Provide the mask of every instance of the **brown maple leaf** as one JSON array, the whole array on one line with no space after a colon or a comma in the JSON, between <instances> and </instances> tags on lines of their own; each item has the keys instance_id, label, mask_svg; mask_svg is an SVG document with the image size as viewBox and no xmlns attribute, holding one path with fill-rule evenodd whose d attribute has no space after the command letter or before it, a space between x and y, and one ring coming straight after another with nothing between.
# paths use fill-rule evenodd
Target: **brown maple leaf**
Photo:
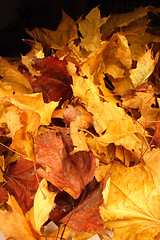
<instances>
[{"instance_id":1,"label":"brown maple leaf","mask_svg":"<svg viewBox=\"0 0 160 240\"><path fill-rule=\"evenodd\" d=\"M31 75L28 68L25 66L20 66L19 69L28 79L30 82L35 93L36 92L42 92L43 94L44 101L47 103L51 101L57 101L61 98L61 103L66 100L71 98L73 93L70 84L72 84L72 79L69 75L67 70L65 61L62 61L57 58L53 57L45 57L47 58L39 59L34 59L32 62L32 67L35 71L36 75Z\"/></svg>"},{"instance_id":2,"label":"brown maple leaf","mask_svg":"<svg viewBox=\"0 0 160 240\"><path fill-rule=\"evenodd\" d=\"M62 219L62 222L73 229L74 231L79 232L94 232L107 234L106 229L104 225L104 223L101 217L99 212L99 208L103 203L102 188L101 188L99 183L94 180L86 187L86 188L82 194L82 198L80 202L77 207L70 212L67 216Z\"/></svg>"},{"instance_id":3,"label":"brown maple leaf","mask_svg":"<svg viewBox=\"0 0 160 240\"><path fill-rule=\"evenodd\" d=\"M35 193L38 187L38 184L37 179L35 175L34 164L32 161L27 160L22 157L20 157L17 161L17 162L12 164L10 167L8 172L4 174L5 178L7 182L5 186L8 192L14 196L21 208L24 214L33 206L33 202Z\"/></svg>"},{"instance_id":4,"label":"brown maple leaf","mask_svg":"<svg viewBox=\"0 0 160 240\"><path fill-rule=\"evenodd\" d=\"M92 181L95 173L96 165L95 157L91 151L87 152L88 151L80 151L72 154L73 146L71 138L69 134L69 129L65 128L55 127L55 131L49 130L44 133L37 135L35 150L36 148L36 158L38 163L42 165L44 169L38 169L39 174L61 190L68 192L72 197L77 198L80 196L81 192L85 185ZM47 166L47 171L44 170Z\"/></svg>"}]
</instances>

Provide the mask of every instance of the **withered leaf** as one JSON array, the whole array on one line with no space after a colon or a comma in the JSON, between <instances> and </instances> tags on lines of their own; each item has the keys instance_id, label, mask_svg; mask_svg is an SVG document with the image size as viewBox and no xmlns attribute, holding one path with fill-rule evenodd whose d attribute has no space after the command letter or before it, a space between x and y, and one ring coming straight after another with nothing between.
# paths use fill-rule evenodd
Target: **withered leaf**
<instances>
[{"instance_id":1,"label":"withered leaf","mask_svg":"<svg viewBox=\"0 0 160 240\"><path fill-rule=\"evenodd\" d=\"M5 188L1 187L0 190L0 207L2 203L8 200L8 194Z\"/></svg>"},{"instance_id":2,"label":"withered leaf","mask_svg":"<svg viewBox=\"0 0 160 240\"><path fill-rule=\"evenodd\" d=\"M62 98L61 102L71 98L72 96L72 90L70 86L71 83L72 85L72 80L67 71L65 61L58 60L57 58L53 57L45 57L47 58L39 59L35 59L32 63L32 67L37 71L37 75L32 76L32 78L27 72L26 74L31 84L34 91L35 92L41 92L43 93L44 101L47 102L53 101L57 101L61 98ZM23 68L23 72L25 76L25 71Z\"/></svg>"},{"instance_id":3,"label":"withered leaf","mask_svg":"<svg viewBox=\"0 0 160 240\"><path fill-rule=\"evenodd\" d=\"M80 151L72 154L73 146L71 139L69 135L69 129L57 128L60 130L55 132L53 130L49 130L41 134L37 135L35 150L36 148L36 158L38 163L42 165L44 169L38 169L38 173L43 177L49 181L54 185L60 189L65 191L69 193L72 197L77 198L79 197L84 186L93 180L94 174L96 167L96 163L95 158L91 151L90 152ZM44 170L47 167L46 171Z\"/></svg>"},{"instance_id":4,"label":"withered leaf","mask_svg":"<svg viewBox=\"0 0 160 240\"><path fill-rule=\"evenodd\" d=\"M107 233L102 219L99 212L99 207L103 202L102 190L99 184L94 179L86 188L85 192L84 193L85 195L83 199L83 193L82 195L82 199L76 208L71 211L67 216L62 219L62 222L66 224L74 230L74 231L79 232L90 232Z\"/></svg>"},{"instance_id":5,"label":"withered leaf","mask_svg":"<svg viewBox=\"0 0 160 240\"><path fill-rule=\"evenodd\" d=\"M17 161L17 162L12 164L9 169L9 171L5 174L5 178L7 181L6 185L5 185L8 192L14 196L24 213L25 214L33 205L34 196L36 191L38 187L38 183L35 175L34 164L33 162L20 157Z\"/></svg>"}]
</instances>

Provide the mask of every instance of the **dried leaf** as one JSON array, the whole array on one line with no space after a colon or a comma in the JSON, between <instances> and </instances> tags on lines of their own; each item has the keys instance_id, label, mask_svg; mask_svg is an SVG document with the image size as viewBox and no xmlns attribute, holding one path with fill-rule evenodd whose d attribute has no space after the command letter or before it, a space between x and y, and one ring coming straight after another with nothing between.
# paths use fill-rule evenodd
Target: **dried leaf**
<instances>
[{"instance_id":1,"label":"dried leaf","mask_svg":"<svg viewBox=\"0 0 160 240\"><path fill-rule=\"evenodd\" d=\"M9 170L7 174L5 174L5 178L7 181L6 186L5 186L9 193L13 195L17 201L24 213L25 214L33 205L33 201L34 195L37 189L38 185L37 179L35 175L34 168L34 163L31 161L26 160L26 159L21 158L17 160L18 161L11 166L10 166Z\"/></svg>"},{"instance_id":2,"label":"dried leaf","mask_svg":"<svg viewBox=\"0 0 160 240\"><path fill-rule=\"evenodd\" d=\"M63 220L62 218L62 222L65 223L75 231L80 233L81 232L89 232L93 233L94 232L103 233L107 233L102 220L99 213L99 206L103 203L102 190L99 184L95 182L92 182L89 187L89 192L80 203L76 208L77 209L72 210ZM72 211L73 212L75 213L73 215ZM66 221L69 220L68 222Z\"/></svg>"},{"instance_id":3,"label":"dried leaf","mask_svg":"<svg viewBox=\"0 0 160 240\"><path fill-rule=\"evenodd\" d=\"M100 11L98 7L94 8L90 11L90 12L85 18L85 20L81 21L79 24L79 29L83 37L82 39L81 37L81 44L80 42L81 47L88 51L93 51L98 47L100 46L101 38L100 27L106 22L108 18L101 18L100 13Z\"/></svg>"},{"instance_id":4,"label":"dried leaf","mask_svg":"<svg viewBox=\"0 0 160 240\"><path fill-rule=\"evenodd\" d=\"M38 171L39 174L61 190L65 190L68 193L75 198L78 198L82 191L83 187L93 180L95 168L96 168L96 164L94 155L90 152L80 151L72 154L71 152L73 149L71 138L70 138L68 129L63 129L59 128L56 132L50 130L41 134L37 135L36 146L36 158L38 163L45 167L49 167L47 171L40 169Z\"/></svg>"},{"instance_id":5,"label":"dried leaf","mask_svg":"<svg viewBox=\"0 0 160 240\"><path fill-rule=\"evenodd\" d=\"M134 87L136 87L146 82L147 82L148 78L153 72L156 64L159 58L159 54L158 53L154 59L152 55L151 49L150 49L138 60L137 67L134 69L130 70L130 77Z\"/></svg>"},{"instance_id":6,"label":"dried leaf","mask_svg":"<svg viewBox=\"0 0 160 240\"><path fill-rule=\"evenodd\" d=\"M5 210L0 210L0 229L6 238L10 239L9 238L17 240L28 240L28 239L32 240L36 240L36 238L33 234L30 228L29 224L25 218L24 215L21 214L21 210L18 206L18 205L14 199L12 199L9 203L13 210L13 212L11 211L12 212ZM13 198L12 196L11 198Z\"/></svg>"},{"instance_id":7,"label":"dried leaf","mask_svg":"<svg viewBox=\"0 0 160 240\"><path fill-rule=\"evenodd\" d=\"M27 76L35 92L41 92L43 93L43 97L45 102L55 101L59 101L62 97L61 103L66 100L71 98L72 96L72 90L70 86L72 82L72 80L67 71L65 61L61 61L56 58L52 57L47 57L43 59L35 59L31 62L31 66L28 68L31 70L30 74L34 75L32 76L27 74Z\"/></svg>"},{"instance_id":8,"label":"dried leaf","mask_svg":"<svg viewBox=\"0 0 160 240\"><path fill-rule=\"evenodd\" d=\"M107 203L106 204L107 208L103 207L100 207L100 212L103 219L106 227L114 230L114 235L113 239L117 240L118 239L126 240L133 239L153 239L159 232L159 222L157 221L159 218L159 207L160 203L159 198L159 189L157 189L155 183L157 182L153 180L152 176L148 170L146 172L146 167L141 164L131 168L126 167L119 163L115 163L111 164L110 168L111 177L110 190ZM156 202L154 204L154 198Z\"/></svg>"},{"instance_id":9,"label":"dried leaf","mask_svg":"<svg viewBox=\"0 0 160 240\"><path fill-rule=\"evenodd\" d=\"M4 83L7 88L8 85L8 92L10 87L10 92L12 92L25 93L25 94L33 92L30 84L28 80L18 71L17 67L15 67L7 62L6 60L1 57L0 58L0 75L2 76L1 81Z\"/></svg>"},{"instance_id":10,"label":"dried leaf","mask_svg":"<svg viewBox=\"0 0 160 240\"><path fill-rule=\"evenodd\" d=\"M34 214L35 226L38 232L40 232L42 225L48 220L50 211L51 211L53 207L54 201L55 198L57 193L51 192L48 189L47 182L45 179L41 179L43 180L41 181L38 189L35 196L34 201Z\"/></svg>"}]
</instances>

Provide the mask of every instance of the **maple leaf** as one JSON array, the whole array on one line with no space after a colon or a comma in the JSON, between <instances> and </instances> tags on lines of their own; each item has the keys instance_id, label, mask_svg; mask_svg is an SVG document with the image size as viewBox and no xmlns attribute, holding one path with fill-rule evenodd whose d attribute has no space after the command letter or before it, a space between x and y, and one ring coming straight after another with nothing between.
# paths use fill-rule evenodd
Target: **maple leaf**
<instances>
[{"instance_id":1,"label":"maple leaf","mask_svg":"<svg viewBox=\"0 0 160 240\"><path fill-rule=\"evenodd\" d=\"M115 31L125 34L130 46L130 49L133 60L137 61L137 60L145 54L147 45L152 42L160 42L160 37L157 35L150 34L148 30L148 22L150 19L148 20L148 17L151 12L154 16L159 14L159 9L154 7L155 6L148 6L144 7L140 7L135 9L134 11L122 14L111 14L110 17L106 23L101 27L102 39L106 39L112 35Z\"/></svg>"},{"instance_id":2,"label":"maple leaf","mask_svg":"<svg viewBox=\"0 0 160 240\"><path fill-rule=\"evenodd\" d=\"M154 91L152 85L149 83L145 83L134 89L132 89L128 91L123 95L122 96L122 100L123 100L122 104L123 108L130 108L139 109L141 113L142 110L152 106L152 104L155 105L155 101L156 101L154 94Z\"/></svg>"},{"instance_id":3,"label":"maple leaf","mask_svg":"<svg viewBox=\"0 0 160 240\"><path fill-rule=\"evenodd\" d=\"M101 30L103 34L103 38L107 38L114 30L115 29L119 27L127 27L131 22L133 25L133 22L146 16L148 11L149 11L149 6L145 7L141 7L135 9L134 11L126 13L118 14L111 14L110 17L107 22L103 25Z\"/></svg>"},{"instance_id":4,"label":"maple leaf","mask_svg":"<svg viewBox=\"0 0 160 240\"><path fill-rule=\"evenodd\" d=\"M25 95L21 94L17 94L11 98L10 96L2 98L1 103L2 101L4 105L2 109L2 114L3 118L1 119L2 123L7 123L13 141L11 147L23 154L28 154L26 155L33 159L33 139L38 129L39 125L44 124L49 124L51 120L51 116L54 110L58 106L58 102L44 103L42 93L37 93L33 94L29 94Z\"/></svg>"},{"instance_id":5,"label":"maple leaf","mask_svg":"<svg viewBox=\"0 0 160 240\"><path fill-rule=\"evenodd\" d=\"M0 75L2 76L1 81L5 86L8 86L8 88L4 89L8 92L7 93L13 94L13 92L24 93L30 93L32 92L32 88L27 78L24 77L18 70L18 66L14 66L10 64L4 59L1 56L0 58ZM2 91L3 87L1 90ZM10 89L9 87L10 85ZM0 95L1 97L1 93Z\"/></svg>"},{"instance_id":6,"label":"maple leaf","mask_svg":"<svg viewBox=\"0 0 160 240\"><path fill-rule=\"evenodd\" d=\"M37 92L41 92L43 93L43 97L45 102L56 101L60 100L60 98L62 98L61 103L66 100L71 98L72 96L72 90L70 86L72 82L72 80L67 71L65 61L61 61L54 57L45 57L47 58L39 59L34 59L31 64L33 69L37 72L37 74L33 76L31 76L27 73L26 77L27 76L31 84L34 91ZM32 73L33 75L33 71L32 69ZM23 73L25 73L24 70Z\"/></svg>"},{"instance_id":7,"label":"maple leaf","mask_svg":"<svg viewBox=\"0 0 160 240\"><path fill-rule=\"evenodd\" d=\"M62 19L56 31L49 30L44 28L39 29L37 27L30 31L31 30L26 29L26 32L35 39L42 43L43 45L47 45L51 48L56 49L58 49L65 45L69 42L77 38L78 38L76 24L73 19L68 16L63 10L62 12Z\"/></svg>"},{"instance_id":8,"label":"maple leaf","mask_svg":"<svg viewBox=\"0 0 160 240\"><path fill-rule=\"evenodd\" d=\"M106 228L105 230L104 224L101 217L99 213L99 207L103 202L102 190L99 184L95 181L94 181L88 185L86 189L86 195L82 196L82 203L81 200L77 207L70 212L66 217L62 219L62 222L65 223L75 231L78 232L90 232L107 233Z\"/></svg>"},{"instance_id":9,"label":"maple leaf","mask_svg":"<svg viewBox=\"0 0 160 240\"><path fill-rule=\"evenodd\" d=\"M154 173L149 166L152 166L151 161L148 166L140 164L131 168L126 167L121 164L117 162L113 162L108 168L111 174L111 178L110 187L108 198L106 204L107 207L100 207L100 213L105 223L105 226L109 228L114 230L114 235L113 239L117 240L118 239L126 240L133 239L154 239L159 234L160 230L159 221L159 208L160 204L159 197L159 188L157 184L159 184L159 177L157 178L158 174L154 179ZM154 157L150 160L158 163L151 168L155 169L159 163L159 157L155 160L156 152L151 152L146 159L154 153Z\"/></svg>"},{"instance_id":10,"label":"maple leaf","mask_svg":"<svg viewBox=\"0 0 160 240\"><path fill-rule=\"evenodd\" d=\"M55 198L57 193L51 192L48 190L47 181L44 179L42 179L35 195L34 202L34 215L35 227L38 232L40 232L40 230L43 224L47 221L49 217L49 213L50 213L53 207L54 201Z\"/></svg>"},{"instance_id":11,"label":"maple leaf","mask_svg":"<svg viewBox=\"0 0 160 240\"><path fill-rule=\"evenodd\" d=\"M85 18L85 20L82 20L79 24L79 31L80 31L82 36L80 46L86 50L89 51L93 51L98 47L100 46L101 38L100 27L106 22L108 18L101 18L100 13L100 11L98 7L94 7L90 12Z\"/></svg>"},{"instance_id":12,"label":"maple leaf","mask_svg":"<svg viewBox=\"0 0 160 240\"><path fill-rule=\"evenodd\" d=\"M12 209L12 211L2 210L0 210L0 230L4 235L5 237L9 239L22 240L28 240L28 239L32 240L36 240L37 238L36 233L34 236L33 232L32 232L28 222L24 216L21 209L12 195L10 197L7 203Z\"/></svg>"},{"instance_id":13,"label":"maple leaf","mask_svg":"<svg viewBox=\"0 0 160 240\"><path fill-rule=\"evenodd\" d=\"M96 165L95 159L94 155L90 152L80 151L72 154L73 147L71 139L69 135L69 129L58 128L57 131L55 127L56 132L50 130L41 134L37 135L35 150L36 150L36 161L43 166L49 168L45 170L41 169L38 169L38 173L43 177L49 181L60 189L65 191L75 198L78 198L84 186L91 182L94 176Z\"/></svg>"},{"instance_id":14,"label":"maple leaf","mask_svg":"<svg viewBox=\"0 0 160 240\"><path fill-rule=\"evenodd\" d=\"M156 143L156 147L160 147L160 124L158 121L156 124L156 130L153 138L155 143Z\"/></svg>"},{"instance_id":15,"label":"maple leaf","mask_svg":"<svg viewBox=\"0 0 160 240\"><path fill-rule=\"evenodd\" d=\"M130 77L132 81L134 87L136 87L140 85L145 82L147 82L149 76L153 73L155 66L158 61L159 57L159 56L158 52L156 56L154 59L151 50L152 49L150 49L139 59L137 63L137 67L135 69L131 69L130 72Z\"/></svg>"},{"instance_id":16,"label":"maple leaf","mask_svg":"<svg viewBox=\"0 0 160 240\"><path fill-rule=\"evenodd\" d=\"M35 172L33 162L20 157L17 161L17 162L12 164L9 169L7 173L3 174L7 182L5 186L9 193L13 195L15 197L17 201L24 213L26 213L33 205L34 196L38 186L37 177L36 179Z\"/></svg>"},{"instance_id":17,"label":"maple leaf","mask_svg":"<svg viewBox=\"0 0 160 240\"><path fill-rule=\"evenodd\" d=\"M86 129L92 126L92 115L79 105L78 105L74 108L70 105L68 105L68 108L64 111L63 116L64 122L69 124L70 126L70 133L74 147L74 151L87 151L89 150L87 145L85 135L83 131L79 131L79 129Z\"/></svg>"}]
</instances>

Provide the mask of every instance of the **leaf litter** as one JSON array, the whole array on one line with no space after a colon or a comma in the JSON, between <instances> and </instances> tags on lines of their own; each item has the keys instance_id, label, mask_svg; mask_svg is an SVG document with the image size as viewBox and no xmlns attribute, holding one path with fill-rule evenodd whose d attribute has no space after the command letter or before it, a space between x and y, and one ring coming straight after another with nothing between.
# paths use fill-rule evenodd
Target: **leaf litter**
<instances>
[{"instance_id":1,"label":"leaf litter","mask_svg":"<svg viewBox=\"0 0 160 240\"><path fill-rule=\"evenodd\" d=\"M0 57L0 204L0 232L8 239L50 239L64 239L83 240L92 239L135 240L156 240L160 239L160 218L159 214L160 200L160 176L159 172L160 156L159 150L160 140L159 112L160 96L160 62L159 58L160 44L160 37L154 29L150 13L156 16L160 15L160 9L150 6L139 8L132 12L124 14L112 15L102 18L98 7L94 8L84 19L80 18L75 22L63 11L61 22L56 31L36 28L26 32L35 40L25 40L32 45L31 51L18 62L11 63ZM50 57L44 54L46 45L52 50Z\"/></svg>"}]
</instances>

